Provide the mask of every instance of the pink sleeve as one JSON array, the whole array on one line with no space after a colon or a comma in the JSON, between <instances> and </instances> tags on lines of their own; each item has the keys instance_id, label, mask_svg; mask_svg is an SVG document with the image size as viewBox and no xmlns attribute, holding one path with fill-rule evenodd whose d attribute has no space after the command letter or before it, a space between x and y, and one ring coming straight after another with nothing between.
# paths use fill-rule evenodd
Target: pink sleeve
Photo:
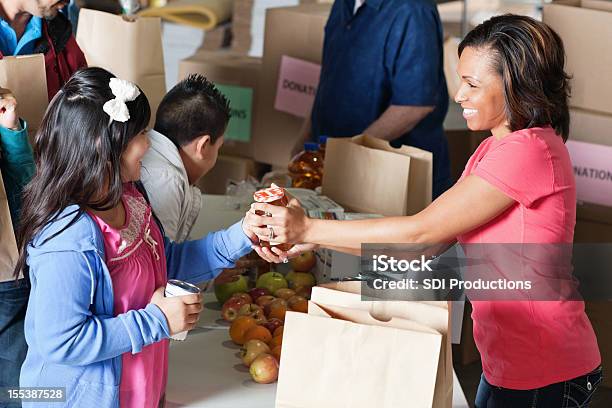
<instances>
[{"instance_id":1,"label":"pink sleeve","mask_svg":"<svg viewBox=\"0 0 612 408\"><path fill-rule=\"evenodd\" d=\"M471 174L478 176L488 182L508 196L523 205L529 207L540 198L550 195L554 192L554 174L550 152L545 142L533 136L523 135L509 136L485 155L477 165Z\"/></svg>"}]
</instances>

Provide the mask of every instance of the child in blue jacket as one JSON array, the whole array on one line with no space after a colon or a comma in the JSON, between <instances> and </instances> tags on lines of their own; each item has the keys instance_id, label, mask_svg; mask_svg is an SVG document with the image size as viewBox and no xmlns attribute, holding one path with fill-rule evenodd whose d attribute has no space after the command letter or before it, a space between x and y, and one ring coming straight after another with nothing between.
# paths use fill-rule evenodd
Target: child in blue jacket
<instances>
[{"instance_id":1,"label":"child in blue jacket","mask_svg":"<svg viewBox=\"0 0 612 408\"><path fill-rule=\"evenodd\" d=\"M138 87L99 68L88 68L75 73L49 105L34 144L36 175L25 189L19 237L20 255L16 271L24 271L31 281L31 293L25 320L25 334L29 349L21 371L20 386L25 387L66 387L66 407L157 407L163 399L166 380L168 336L195 327L201 308L199 295L165 299L163 290L168 278L196 282L212 279L224 268L232 267L235 261L251 251L253 234L237 223L226 230L212 233L200 240L177 244L165 239L143 191L136 183L140 179L141 160L149 146L145 130L151 116L148 101ZM43 407L42 403L30 403L36 407Z\"/></svg>"}]
</instances>

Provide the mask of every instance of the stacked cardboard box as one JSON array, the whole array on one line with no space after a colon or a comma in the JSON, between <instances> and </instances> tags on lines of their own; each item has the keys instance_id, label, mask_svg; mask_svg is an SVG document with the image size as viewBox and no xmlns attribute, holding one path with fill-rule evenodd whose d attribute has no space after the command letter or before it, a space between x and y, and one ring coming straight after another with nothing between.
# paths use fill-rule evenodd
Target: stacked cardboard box
<instances>
[{"instance_id":1,"label":"stacked cardboard box","mask_svg":"<svg viewBox=\"0 0 612 408\"><path fill-rule=\"evenodd\" d=\"M265 27L265 18L266 10L272 8L281 7L296 6L300 4L312 3L316 0L234 0L232 24L233 26L233 33L232 50L249 56L260 57L263 55L263 46Z\"/></svg>"},{"instance_id":2,"label":"stacked cardboard box","mask_svg":"<svg viewBox=\"0 0 612 408\"><path fill-rule=\"evenodd\" d=\"M264 169L262 165L251 159L241 157L226 155L219 155L216 163L212 170L198 181L197 185L204 194L226 194L228 184L231 182L239 182L247 179L249 176L258 179L262 176Z\"/></svg>"},{"instance_id":3,"label":"stacked cardboard box","mask_svg":"<svg viewBox=\"0 0 612 408\"><path fill-rule=\"evenodd\" d=\"M267 10L264 49L261 76L256 104L256 110L257 122L255 126L254 145L254 158L261 162L286 168L289 160L291 151L299 136L300 129L305 118L277 110L275 106L279 73L283 57L291 57L295 59L317 64L321 63L324 29L330 10L330 5L310 4L295 7L275 8Z\"/></svg>"},{"instance_id":4,"label":"stacked cardboard box","mask_svg":"<svg viewBox=\"0 0 612 408\"><path fill-rule=\"evenodd\" d=\"M222 154L238 156L248 158L253 158L253 146L251 142L255 120L253 105L256 99L258 80L261 68L261 59L246 56L224 51L211 52L199 50L196 54L180 62L179 67L179 80L193 73L200 73L216 84L219 88L230 100L230 105L232 109L232 117L224 138L225 142L221 150Z\"/></svg>"},{"instance_id":5,"label":"stacked cardboard box","mask_svg":"<svg viewBox=\"0 0 612 408\"><path fill-rule=\"evenodd\" d=\"M567 56L566 69L572 77L571 116L570 140L567 145L573 162L577 186L578 204L575 243L612 243L612 163L609 159L612 148L612 84L612 42L604 40L612 38L612 2L597 0L560 0L544 6L543 21L553 28L562 38ZM612 311L612 302L587 302L586 309L597 335L604 366L612 366L612 326L610 318ZM612 378L606 377L603 384L612 388Z\"/></svg>"}]
</instances>

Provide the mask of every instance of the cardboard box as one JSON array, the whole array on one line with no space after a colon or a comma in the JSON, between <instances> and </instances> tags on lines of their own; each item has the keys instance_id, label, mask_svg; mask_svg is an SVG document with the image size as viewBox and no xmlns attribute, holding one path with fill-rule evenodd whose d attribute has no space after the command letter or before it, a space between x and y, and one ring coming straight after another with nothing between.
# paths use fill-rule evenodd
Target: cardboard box
<instances>
[{"instance_id":1,"label":"cardboard box","mask_svg":"<svg viewBox=\"0 0 612 408\"><path fill-rule=\"evenodd\" d=\"M244 56L229 52L221 51L213 52L200 50L195 54L179 63L179 81L192 73L200 73L216 84L223 93L229 98L232 109L232 118L226 132L225 141L220 153L249 158L253 158L253 145L252 141L255 121L254 112L254 105L257 95L258 80L261 69L261 59Z\"/></svg>"},{"instance_id":2,"label":"cardboard box","mask_svg":"<svg viewBox=\"0 0 612 408\"><path fill-rule=\"evenodd\" d=\"M234 181L238 182L244 180L250 176L258 179L262 174L265 167L251 159L241 157L225 155L219 155L216 163L212 170L197 182L198 187L206 194L226 194L226 189L229 182Z\"/></svg>"},{"instance_id":3,"label":"cardboard box","mask_svg":"<svg viewBox=\"0 0 612 408\"><path fill-rule=\"evenodd\" d=\"M286 167L290 159L290 153L299 136L300 129L305 119L287 113L278 111L274 108L276 97L280 63L283 56L287 56L314 63L321 64L324 30L330 10L330 5L309 4L295 7L269 9L266 14L266 25L261 80L256 103L256 111L257 121L255 125L254 146L254 156L257 161L278 166Z\"/></svg>"},{"instance_id":4,"label":"cardboard box","mask_svg":"<svg viewBox=\"0 0 612 408\"><path fill-rule=\"evenodd\" d=\"M612 114L612 82L608 79L612 77L612 42L608 40L612 38L612 2L597 0L562 0L544 5L543 14L543 21L553 28L561 37L564 43L566 55L566 70L572 77L572 95L570 101L570 106Z\"/></svg>"},{"instance_id":5,"label":"cardboard box","mask_svg":"<svg viewBox=\"0 0 612 408\"><path fill-rule=\"evenodd\" d=\"M609 159L612 148L612 115L606 115L575 109L570 109L570 133L567 145L573 164L577 187L577 196L579 203L579 218L581 213L592 214L588 219L601 222L603 216L612 223L612 181L609 177L612 172L612 165ZM608 208L594 209L587 205L585 210L580 210L584 202Z\"/></svg>"}]
</instances>

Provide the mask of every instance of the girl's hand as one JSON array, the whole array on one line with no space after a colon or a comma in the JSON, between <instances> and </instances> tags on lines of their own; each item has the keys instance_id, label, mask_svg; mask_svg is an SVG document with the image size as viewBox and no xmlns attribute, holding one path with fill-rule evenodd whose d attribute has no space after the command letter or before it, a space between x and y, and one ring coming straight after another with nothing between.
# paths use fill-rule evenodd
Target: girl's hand
<instances>
[{"instance_id":1,"label":"girl's hand","mask_svg":"<svg viewBox=\"0 0 612 408\"><path fill-rule=\"evenodd\" d=\"M245 218L245 222L248 226L247 228L258 237L261 241L271 241L281 243L294 243L292 244L307 242L307 237L310 226L310 220L306 215L296 199L291 199L287 207L278 206L261 203L253 203ZM258 211L271 214L271 217L258 215L255 212Z\"/></svg>"},{"instance_id":2,"label":"girl's hand","mask_svg":"<svg viewBox=\"0 0 612 408\"><path fill-rule=\"evenodd\" d=\"M17 111L17 103L16 99L9 89L0 88L0 126L4 127L8 129L16 130L20 129L19 118Z\"/></svg>"},{"instance_id":3,"label":"girl's hand","mask_svg":"<svg viewBox=\"0 0 612 408\"><path fill-rule=\"evenodd\" d=\"M253 249L257 252L259 256L265 259L269 262L276 263L286 263L290 259L296 257L302 253L309 251L316 250L319 246L315 244L299 244L295 245L287 251L283 251L277 247L268 247L254 246Z\"/></svg>"},{"instance_id":4,"label":"girl's hand","mask_svg":"<svg viewBox=\"0 0 612 408\"><path fill-rule=\"evenodd\" d=\"M202 311L202 294L196 294L182 296L170 297L164 297L165 287L161 286L155 291L151 299L151 303L159 307L165 316L170 330L170 336L184 331L193 329L199 319L200 312Z\"/></svg>"}]
</instances>

